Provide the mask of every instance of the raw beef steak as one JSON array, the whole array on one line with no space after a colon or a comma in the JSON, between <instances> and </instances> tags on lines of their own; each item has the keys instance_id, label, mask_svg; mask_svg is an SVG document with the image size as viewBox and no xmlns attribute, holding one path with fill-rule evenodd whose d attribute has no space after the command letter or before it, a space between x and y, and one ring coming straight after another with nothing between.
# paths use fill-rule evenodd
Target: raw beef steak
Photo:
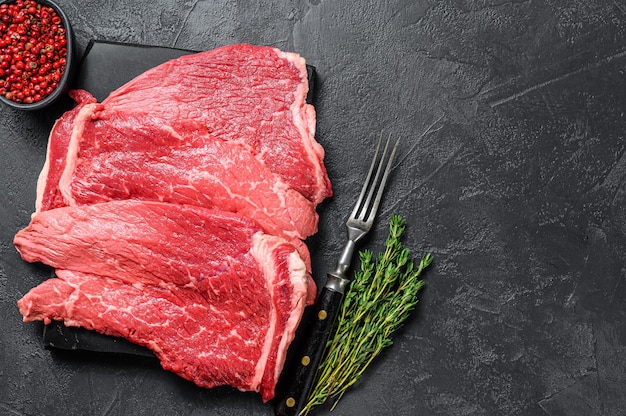
<instances>
[{"instance_id":1,"label":"raw beef steak","mask_svg":"<svg viewBox=\"0 0 626 416\"><path fill-rule=\"evenodd\" d=\"M95 115L97 119L115 124L130 113L156 119L178 131L195 128L199 124L207 128L212 135L221 139L243 143L274 172L281 176L285 182L317 204L331 194L331 187L323 162L324 150L315 139L315 111L313 106L306 103L308 80L305 60L297 54L285 52L269 47L238 44L186 56L167 62L144 73L110 94Z\"/></svg>"},{"instance_id":2,"label":"raw beef steak","mask_svg":"<svg viewBox=\"0 0 626 416\"><path fill-rule=\"evenodd\" d=\"M48 280L28 293L18 304L25 320L62 320L67 325L81 326L107 334L121 336L153 350L165 368L204 387L228 384L240 389L261 392L263 400L272 399L277 379L283 366L286 352L302 314L307 294L307 276L304 263L293 246L281 238L263 233L253 221L234 214L185 205L142 201L114 201L87 206L59 208L35 214L30 225L15 236L15 244L25 260L42 262L57 268L57 278Z\"/></svg>"},{"instance_id":3,"label":"raw beef steak","mask_svg":"<svg viewBox=\"0 0 626 416\"><path fill-rule=\"evenodd\" d=\"M104 129L90 118L97 104L80 105L80 111L65 116L69 121L60 121L50 138L52 145L49 157L51 170L43 178L59 177L57 181L42 180L41 202L38 206L40 210L69 205L81 205L107 201L113 199L139 199L190 204L240 213L257 221L266 232L287 237L304 239L316 232L318 217L313 203L291 188L252 154L245 145L216 138L200 127L196 129L177 132L153 120L140 119L129 116L115 128ZM64 158L54 158L61 148L65 149ZM67 133L67 123L72 123L73 131Z\"/></svg>"},{"instance_id":4,"label":"raw beef steak","mask_svg":"<svg viewBox=\"0 0 626 416\"><path fill-rule=\"evenodd\" d=\"M145 72L114 92L100 104L93 104L91 99L80 96L79 100L90 102L71 120L70 141L66 132L62 140L68 152L63 160L51 151L61 146L53 142L60 135L53 131L50 138L48 162L40 179L37 210L72 204L83 190L100 186L118 187L119 183L106 183L116 172L107 162L123 162L107 152L114 151L121 140L136 151L149 150L158 145L150 140L166 139L162 147L170 146L183 153L187 147L197 149L205 144L212 147L217 142L232 142L241 152L248 151L247 160L254 158L278 179L271 179L271 185L279 184L275 198L286 198L284 212L304 204L292 195L285 195L284 187L292 189L311 201L313 207L333 193L323 162L324 150L315 140L315 109L305 101L308 88L306 66L303 59L295 54L282 52L274 48L246 45L233 45L172 60ZM192 178L180 174L172 179L173 183L163 182L157 178L150 185L159 194L169 194L171 187L181 187ZM311 208L305 208L300 218L306 224L297 228L303 239L311 234L310 223L317 224L317 218L310 215ZM251 189L261 179L245 170L236 169L234 173L239 182L250 182ZM188 196L203 201L208 190L198 188L192 181L186 185ZM167 160L167 148L165 153L152 162L170 165L176 160ZM217 177L211 186L231 187L231 182L219 183L224 179ZM239 196L234 189L231 194L243 201L249 199L251 190ZM185 165L176 169L184 170L189 162L193 168L193 155L188 155ZM137 161L130 169L141 170L143 161ZM146 180L151 181L154 170L148 172ZM233 164L239 161L225 159L225 164ZM88 202L90 196L84 195L81 201ZM251 201L248 209L257 209ZM58 127L68 130L64 122ZM91 177L92 169L100 172ZM108 171L108 177L99 175Z\"/></svg>"}]
</instances>

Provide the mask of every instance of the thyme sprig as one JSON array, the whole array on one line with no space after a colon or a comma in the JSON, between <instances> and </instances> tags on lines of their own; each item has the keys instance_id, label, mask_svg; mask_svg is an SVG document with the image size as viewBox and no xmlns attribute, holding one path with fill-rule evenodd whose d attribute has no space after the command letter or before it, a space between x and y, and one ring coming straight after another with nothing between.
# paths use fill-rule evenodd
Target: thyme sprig
<instances>
[{"instance_id":1,"label":"thyme sprig","mask_svg":"<svg viewBox=\"0 0 626 416\"><path fill-rule=\"evenodd\" d=\"M424 269L430 265L433 257L429 254L424 255L417 266L412 262L410 249L404 248L400 239L405 230L405 221L400 215L393 215L390 220L389 233L384 250L375 262L372 251L364 250L359 253L360 269L356 271L340 310L334 334L326 345L326 351L319 368L317 378L306 406L302 410L301 415L307 415L313 407L325 403L329 398L334 400L333 409L349 387L356 383L367 368L382 350L393 343L391 336L405 321L418 303L417 295L424 283L419 277Z\"/></svg>"}]
</instances>

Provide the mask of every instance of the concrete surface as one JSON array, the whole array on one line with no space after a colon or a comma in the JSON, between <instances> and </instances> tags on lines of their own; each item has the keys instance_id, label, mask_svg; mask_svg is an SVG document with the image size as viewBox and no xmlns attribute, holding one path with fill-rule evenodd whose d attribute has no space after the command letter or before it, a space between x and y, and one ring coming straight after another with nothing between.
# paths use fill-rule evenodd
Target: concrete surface
<instances>
[{"instance_id":1,"label":"concrete surface","mask_svg":"<svg viewBox=\"0 0 626 416\"><path fill-rule=\"evenodd\" d=\"M334 410L335 415L426 415L621 416L626 414L626 138L626 7L623 2L591 0L513 1L303 1L100 1L58 0L72 20L81 54L92 39L202 50L237 42L265 44L300 53L317 69L318 139L327 151L326 163L336 196L320 206L320 232L309 241L316 281L321 282L327 269L333 266L344 237L342 226L367 163L361 157L382 133L402 138L400 162L394 171L380 219L368 247L376 251L382 245L389 216L396 212L409 220L405 243L418 256L427 250L435 256L419 308L388 349ZM3 328L0 343L0 415L36 416L79 415L224 415L273 415L271 403L263 404L258 395L225 388L203 391L148 362L56 353L43 349L41 324L23 324L14 302L51 273L46 268L23 263L11 243L15 232L27 224L33 210L36 179L44 161L47 135L59 111L24 113L0 109L0 308Z\"/></svg>"}]
</instances>

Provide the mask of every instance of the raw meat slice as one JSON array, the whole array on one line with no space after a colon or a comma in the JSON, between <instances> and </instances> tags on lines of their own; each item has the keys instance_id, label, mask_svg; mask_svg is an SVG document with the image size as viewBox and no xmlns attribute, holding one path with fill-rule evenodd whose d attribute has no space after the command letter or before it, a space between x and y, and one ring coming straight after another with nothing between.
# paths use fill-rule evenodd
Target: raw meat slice
<instances>
[{"instance_id":1,"label":"raw meat slice","mask_svg":"<svg viewBox=\"0 0 626 416\"><path fill-rule=\"evenodd\" d=\"M24 260L31 262L41 262L56 268L92 273L114 278L127 275L131 283L159 284L166 282L178 285L190 284L209 291L218 282L224 281L223 285L239 285L248 279L252 262L249 253L252 235L262 232L258 225L248 218L221 211L210 210L193 206L132 200L124 200L84 206L59 208L35 214L28 226L16 234L13 242Z\"/></svg>"},{"instance_id":2,"label":"raw meat slice","mask_svg":"<svg viewBox=\"0 0 626 416\"><path fill-rule=\"evenodd\" d=\"M284 52L272 47L239 44L226 46L172 60L145 72L109 95L95 113L93 117L103 121L102 128L114 128L119 119L129 115L153 118L179 132L193 129L200 123L214 136L222 140L233 140L244 144L275 173L282 177L287 184L317 204L333 192L323 162L324 150L315 139L315 111L313 106L306 103L308 81L305 60L297 54Z\"/></svg>"},{"instance_id":3,"label":"raw meat slice","mask_svg":"<svg viewBox=\"0 0 626 416\"><path fill-rule=\"evenodd\" d=\"M182 136L186 140L197 133L203 138L239 143L291 188L300 193L316 205L333 192L323 162L324 150L315 139L315 111L313 106L306 103L308 80L304 60L296 54L283 52L269 47L240 44L220 48L175 59L147 71L115 91L101 104L92 104L92 97L79 96L79 104L86 101L90 104L77 119L70 133L79 149L71 148L70 159L79 151L83 152L91 150L82 146L86 130L101 137L125 135L127 140L141 145L154 133L151 129L157 126L157 132L169 129L174 136ZM39 190L54 189L60 180L60 172L66 171L65 181L72 180L65 168L65 160L52 160L64 166L52 170L40 178ZM38 196L38 207L63 206L53 203L64 199L50 192ZM253 179L242 175L240 181ZM57 136L53 130L51 140Z\"/></svg>"},{"instance_id":4,"label":"raw meat slice","mask_svg":"<svg viewBox=\"0 0 626 416\"><path fill-rule=\"evenodd\" d=\"M242 250L247 250L252 230L262 232L261 228L252 219L222 211L211 210L193 206L134 200L120 200L86 206L64 207L36 213L27 227L16 234L13 242L24 260L31 262L41 262L56 268L99 274L114 278L120 273L130 276L134 283L140 280L146 283L159 284L159 280L173 279L174 284L195 284L199 285L214 284L214 280L205 280L206 276L219 272L219 277L236 285L247 278L249 263L241 254L221 253L215 249L227 243L227 249L234 249L238 240ZM309 274L308 258L302 259L305 265L308 292L306 302L312 303L316 295L316 284ZM294 240L298 245L289 244L293 249L308 256L308 251L301 240Z\"/></svg>"},{"instance_id":5,"label":"raw meat slice","mask_svg":"<svg viewBox=\"0 0 626 416\"><path fill-rule=\"evenodd\" d=\"M161 360L163 367L204 387L228 384L243 390L260 391L265 402L273 397L275 384L283 366L286 352L302 315L307 293L307 276L304 264L294 248L282 238L264 234L252 220L234 214L175 204L135 201L114 201L102 204L60 208L37 213L29 226L16 235L14 243L26 261L41 261L57 268L57 279L49 279L27 294L18 304L25 320L62 320L68 325L78 325L108 334L121 336L152 349Z\"/></svg>"},{"instance_id":6,"label":"raw meat slice","mask_svg":"<svg viewBox=\"0 0 626 416\"><path fill-rule=\"evenodd\" d=\"M244 145L214 138L199 125L197 129L177 132L155 120L126 117L115 124L117 128L101 128L100 123L80 116L75 118L75 130L81 133L71 135L63 171L59 178L57 187L63 201L56 201L56 206L89 204L111 200L132 198L188 204L240 213L257 221L266 232L292 239L297 238L304 239L316 232L318 217L313 203L291 188L252 155ZM50 140L56 140L59 135L55 134Z\"/></svg>"}]
</instances>

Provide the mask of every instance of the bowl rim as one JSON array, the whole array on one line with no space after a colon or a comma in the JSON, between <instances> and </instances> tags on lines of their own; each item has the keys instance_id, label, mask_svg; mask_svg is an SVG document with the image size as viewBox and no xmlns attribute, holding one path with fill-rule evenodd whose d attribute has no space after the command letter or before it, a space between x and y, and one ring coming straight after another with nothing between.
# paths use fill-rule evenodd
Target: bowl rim
<instances>
[{"instance_id":1,"label":"bowl rim","mask_svg":"<svg viewBox=\"0 0 626 416\"><path fill-rule=\"evenodd\" d=\"M72 69L74 58L74 46L73 31L69 20L67 16L60 6L55 2L51 0L32 0L37 3L48 6L53 8L59 16L65 29L67 57L66 58L65 70L60 80L56 89L49 95L37 102L28 104L26 103L17 103L0 95L0 101L13 108L24 110L38 110L48 106L59 99L65 93L69 87L70 78L72 74ZM0 4L7 4L14 3L18 0L0 0Z\"/></svg>"}]
</instances>

